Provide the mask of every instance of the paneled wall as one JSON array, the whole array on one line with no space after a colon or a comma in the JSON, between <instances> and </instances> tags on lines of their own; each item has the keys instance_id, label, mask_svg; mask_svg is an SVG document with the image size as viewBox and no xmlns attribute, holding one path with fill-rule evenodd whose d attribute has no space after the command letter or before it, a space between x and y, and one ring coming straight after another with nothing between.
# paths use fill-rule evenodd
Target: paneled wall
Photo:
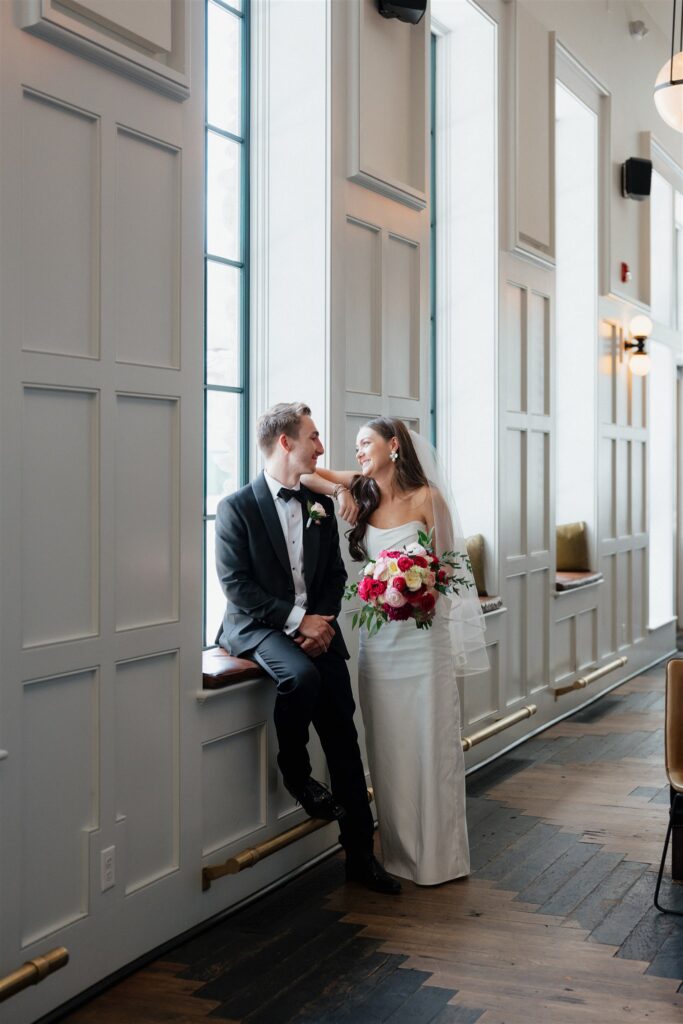
<instances>
[{"instance_id":1,"label":"paneled wall","mask_svg":"<svg viewBox=\"0 0 683 1024\"><path fill-rule=\"evenodd\" d=\"M202 94L184 103L151 85L155 72L142 84L101 67L92 48L89 61L64 49L46 6L45 39L25 31L15 22L18 5L2 4L2 101L0 434L2 447L2 647L1 738L8 755L0 767L3 817L0 896L2 974L54 946L67 945L72 961L50 984L12 1001L3 1020L28 1021L159 942L189 920L182 869L188 862L188 835L200 822L186 791L192 783L192 724L185 712L187 683L196 688L200 661L202 356L201 230L202 190ZM112 850L113 884L101 877L102 856ZM188 6L165 10L176 32ZM201 6L196 27L201 65Z\"/></svg>"}]
</instances>

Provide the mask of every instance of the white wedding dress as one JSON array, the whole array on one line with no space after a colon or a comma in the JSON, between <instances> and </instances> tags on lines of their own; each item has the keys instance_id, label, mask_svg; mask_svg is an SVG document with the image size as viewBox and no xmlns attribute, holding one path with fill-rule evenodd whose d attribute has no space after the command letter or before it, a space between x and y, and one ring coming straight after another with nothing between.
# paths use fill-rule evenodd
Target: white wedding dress
<instances>
[{"instance_id":1,"label":"white wedding dress","mask_svg":"<svg viewBox=\"0 0 683 1024\"><path fill-rule=\"evenodd\" d=\"M384 869L422 885L432 885L469 874L470 865L465 806L465 776L461 737L459 698L447 622L437 616L431 629L418 631L413 620L384 623L379 633L369 638L365 629L361 630L359 661L359 694L378 819ZM424 524L413 521L387 530L368 526L365 541L370 558L376 558L381 550L392 550L417 541L417 531Z\"/></svg>"}]
</instances>

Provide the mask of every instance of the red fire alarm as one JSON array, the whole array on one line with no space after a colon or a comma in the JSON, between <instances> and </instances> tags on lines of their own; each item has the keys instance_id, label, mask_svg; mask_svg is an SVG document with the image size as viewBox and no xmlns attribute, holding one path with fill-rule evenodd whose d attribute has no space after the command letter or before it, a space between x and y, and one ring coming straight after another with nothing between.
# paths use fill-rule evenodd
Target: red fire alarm
<instances>
[{"instance_id":1,"label":"red fire alarm","mask_svg":"<svg viewBox=\"0 0 683 1024\"><path fill-rule=\"evenodd\" d=\"M621 282L626 283L630 282L632 278L632 275L628 265L626 262L621 262L620 267L621 275Z\"/></svg>"}]
</instances>

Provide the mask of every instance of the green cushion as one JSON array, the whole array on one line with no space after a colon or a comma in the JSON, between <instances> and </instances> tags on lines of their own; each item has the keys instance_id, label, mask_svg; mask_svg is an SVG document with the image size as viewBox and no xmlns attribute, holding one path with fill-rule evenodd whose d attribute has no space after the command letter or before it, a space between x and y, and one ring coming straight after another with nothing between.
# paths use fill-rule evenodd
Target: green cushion
<instances>
[{"instance_id":1,"label":"green cushion","mask_svg":"<svg viewBox=\"0 0 683 1024\"><path fill-rule=\"evenodd\" d=\"M479 596L487 596L485 581L484 566L484 556L485 548L484 537L480 533L466 538L466 545L472 568L475 583L477 590Z\"/></svg>"},{"instance_id":2,"label":"green cushion","mask_svg":"<svg viewBox=\"0 0 683 1024\"><path fill-rule=\"evenodd\" d=\"M586 522L577 522L557 526L556 535L556 567L558 571L580 572L591 571Z\"/></svg>"}]
</instances>

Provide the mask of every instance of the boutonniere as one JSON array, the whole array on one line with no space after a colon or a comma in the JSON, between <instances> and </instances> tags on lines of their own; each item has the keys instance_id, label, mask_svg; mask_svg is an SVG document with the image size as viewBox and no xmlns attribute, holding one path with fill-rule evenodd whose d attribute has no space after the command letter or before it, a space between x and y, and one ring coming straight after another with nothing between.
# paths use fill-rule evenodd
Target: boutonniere
<instances>
[{"instance_id":1,"label":"boutonniere","mask_svg":"<svg viewBox=\"0 0 683 1024\"><path fill-rule=\"evenodd\" d=\"M309 528L312 523L314 523L318 526L320 526L320 521L328 516L325 509L321 503L307 501L308 520L305 528Z\"/></svg>"}]
</instances>

